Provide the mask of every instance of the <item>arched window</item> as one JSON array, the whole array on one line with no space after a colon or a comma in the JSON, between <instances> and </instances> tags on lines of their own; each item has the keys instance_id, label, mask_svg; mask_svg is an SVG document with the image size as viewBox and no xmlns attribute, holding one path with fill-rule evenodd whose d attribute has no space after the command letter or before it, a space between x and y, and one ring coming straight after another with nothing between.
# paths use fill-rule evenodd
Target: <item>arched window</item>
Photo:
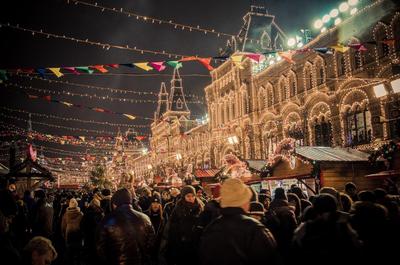
<instances>
[{"instance_id":1,"label":"arched window","mask_svg":"<svg viewBox=\"0 0 400 265\"><path fill-rule=\"evenodd\" d=\"M354 62L353 60L354 69L357 70L361 68L362 64L362 56L361 51L355 51L354 54L354 58L353 56Z\"/></svg>"},{"instance_id":2,"label":"arched window","mask_svg":"<svg viewBox=\"0 0 400 265\"><path fill-rule=\"evenodd\" d=\"M266 99L265 97L266 95L264 87L261 87L261 88L258 93L259 110L263 110L266 106Z\"/></svg>"},{"instance_id":3,"label":"arched window","mask_svg":"<svg viewBox=\"0 0 400 265\"><path fill-rule=\"evenodd\" d=\"M340 76L345 75L345 59L344 54L338 52L337 55L338 71L338 75Z\"/></svg>"},{"instance_id":4,"label":"arched window","mask_svg":"<svg viewBox=\"0 0 400 265\"><path fill-rule=\"evenodd\" d=\"M326 121L324 116L323 116L319 122L318 118L315 122L314 127L314 135L315 145L318 146L331 146L332 144L331 124L330 121Z\"/></svg>"},{"instance_id":5,"label":"arched window","mask_svg":"<svg viewBox=\"0 0 400 265\"><path fill-rule=\"evenodd\" d=\"M280 87L279 84L275 84L273 91L274 90L273 96L274 102L274 104L276 104L280 102L280 95L279 91Z\"/></svg>"},{"instance_id":6,"label":"arched window","mask_svg":"<svg viewBox=\"0 0 400 265\"><path fill-rule=\"evenodd\" d=\"M324 61L320 58L315 62L315 66L317 81L316 79L317 83L318 86L324 83L325 81L325 66Z\"/></svg>"},{"instance_id":7,"label":"arched window","mask_svg":"<svg viewBox=\"0 0 400 265\"><path fill-rule=\"evenodd\" d=\"M282 101L287 99L288 97L286 82L286 80L285 79L281 79L279 83L280 91L282 96L281 97Z\"/></svg>"},{"instance_id":8,"label":"arched window","mask_svg":"<svg viewBox=\"0 0 400 265\"><path fill-rule=\"evenodd\" d=\"M400 51L400 14L396 14L396 16L392 22L392 25L393 39L395 39L394 48L396 53Z\"/></svg>"},{"instance_id":9,"label":"arched window","mask_svg":"<svg viewBox=\"0 0 400 265\"><path fill-rule=\"evenodd\" d=\"M295 139L296 143L296 146L303 146L304 144L304 134L301 126L300 126L296 123L294 123L290 125L287 132L288 137Z\"/></svg>"},{"instance_id":10,"label":"arched window","mask_svg":"<svg viewBox=\"0 0 400 265\"><path fill-rule=\"evenodd\" d=\"M225 118L224 109L224 104L221 104L220 107L221 111L220 114L221 120L220 118L221 122L219 123L224 124L225 123L224 116Z\"/></svg>"},{"instance_id":11,"label":"arched window","mask_svg":"<svg viewBox=\"0 0 400 265\"><path fill-rule=\"evenodd\" d=\"M274 100L273 92L273 88L271 84L268 84L267 88L266 89L267 98L266 103L267 101L267 107L269 107L273 105L273 98Z\"/></svg>"},{"instance_id":12,"label":"arched window","mask_svg":"<svg viewBox=\"0 0 400 265\"><path fill-rule=\"evenodd\" d=\"M313 88L313 77L311 69L311 64L306 64L304 68L304 74L305 86L305 90L309 90Z\"/></svg>"},{"instance_id":13,"label":"arched window","mask_svg":"<svg viewBox=\"0 0 400 265\"><path fill-rule=\"evenodd\" d=\"M347 145L351 146L369 143L372 137L371 116L370 112L367 108L363 109L359 106L357 106L354 111L349 110L346 115L346 127Z\"/></svg>"},{"instance_id":14,"label":"arched window","mask_svg":"<svg viewBox=\"0 0 400 265\"><path fill-rule=\"evenodd\" d=\"M378 59L385 57L389 55L389 47L387 43L384 43L385 40L387 40L386 30L386 26L384 24L380 23L375 27L374 37L377 44L376 49L377 47L377 53Z\"/></svg>"},{"instance_id":15,"label":"arched window","mask_svg":"<svg viewBox=\"0 0 400 265\"><path fill-rule=\"evenodd\" d=\"M288 81L290 89L289 88L290 92L290 97L292 97L296 95L297 89L297 84L296 75L292 72L291 72L288 78Z\"/></svg>"}]
</instances>

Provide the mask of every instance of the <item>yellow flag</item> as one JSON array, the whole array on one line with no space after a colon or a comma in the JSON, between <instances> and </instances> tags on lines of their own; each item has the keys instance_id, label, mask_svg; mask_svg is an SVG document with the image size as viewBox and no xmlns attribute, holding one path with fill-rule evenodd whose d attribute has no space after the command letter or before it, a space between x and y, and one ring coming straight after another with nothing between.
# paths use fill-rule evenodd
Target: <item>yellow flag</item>
<instances>
[{"instance_id":1,"label":"yellow flag","mask_svg":"<svg viewBox=\"0 0 400 265\"><path fill-rule=\"evenodd\" d=\"M73 104L71 103L66 102L62 101L61 102L61 103L69 107L73 106Z\"/></svg>"},{"instance_id":2,"label":"yellow flag","mask_svg":"<svg viewBox=\"0 0 400 265\"><path fill-rule=\"evenodd\" d=\"M149 66L147 62L142 62L144 63L134 63L135 66L142 69L146 71L152 70L153 68Z\"/></svg>"},{"instance_id":3,"label":"yellow flag","mask_svg":"<svg viewBox=\"0 0 400 265\"><path fill-rule=\"evenodd\" d=\"M349 47L346 47L340 44L335 45L330 47L332 48L336 51L343 53L344 53L350 49Z\"/></svg>"},{"instance_id":4,"label":"yellow flag","mask_svg":"<svg viewBox=\"0 0 400 265\"><path fill-rule=\"evenodd\" d=\"M244 69L244 68L241 63L243 58L243 55L233 55L235 56L231 56L231 58L234 64L240 68L240 69Z\"/></svg>"},{"instance_id":5,"label":"yellow flag","mask_svg":"<svg viewBox=\"0 0 400 265\"><path fill-rule=\"evenodd\" d=\"M60 72L60 68L48 68L49 70L55 74L58 78L64 75Z\"/></svg>"},{"instance_id":6,"label":"yellow flag","mask_svg":"<svg viewBox=\"0 0 400 265\"><path fill-rule=\"evenodd\" d=\"M85 136L79 136L79 138L83 141L85 141Z\"/></svg>"},{"instance_id":7,"label":"yellow flag","mask_svg":"<svg viewBox=\"0 0 400 265\"><path fill-rule=\"evenodd\" d=\"M125 116L131 120L137 119L136 118L136 117L129 114L122 114Z\"/></svg>"}]
</instances>

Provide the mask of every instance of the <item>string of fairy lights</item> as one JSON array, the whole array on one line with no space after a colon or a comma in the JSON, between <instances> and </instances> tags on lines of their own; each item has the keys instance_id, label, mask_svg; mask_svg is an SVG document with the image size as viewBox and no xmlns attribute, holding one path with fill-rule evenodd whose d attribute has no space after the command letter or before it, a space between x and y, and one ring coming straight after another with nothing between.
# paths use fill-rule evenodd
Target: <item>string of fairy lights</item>
<instances>
[{"instance_id":1,"label":"string of fairy lights","mask_svg":"<svg viewBox=\"0 0 400 265\"><path fill-rule=\"evenodd\" d=\"M66 90L56 91L47 89L37 88L30 86L26 86L15 83L9 82L1 84L5 87L16 87L20 89L29 90L30 90L43 93L55 95L64 95L68 96L85 98L101 100L105 100L121 102L133 103L137 104L138 103L158 103L158 101L157 100L145 99L137 99L123 98L111 97L107 95L101 96L102 95L93 94L89 94L85 93L85 94L71 92ZM203 102L196 100L198 101L193 101L187 100L186 103L191 104L204 104Z\"/></svg>"},{"instance_id":2,"label":"string of fairy lights","mask_svg":"<svg viewBox=\"0 0 400 265\"><path fill-rule=\"evenodd\" d=\"M60 80L44 78L37 76L28 75L22 74L15 74L19 77L23 77L28 78L31 80L37 80L44 81L50 83L60 84L70 86L82 87L85 88L98 90L103 91L108 91L112 93L130 94L141 95L147 95L158 96L158 93L150 91L141 91L131 90L128 88L121 89L99 86L89 85ZM189 98L193 98L196 99L200 101L204 101L204 98L194 94L186 93L185 92L185 97Z\"/></svg>"}]
</instances>

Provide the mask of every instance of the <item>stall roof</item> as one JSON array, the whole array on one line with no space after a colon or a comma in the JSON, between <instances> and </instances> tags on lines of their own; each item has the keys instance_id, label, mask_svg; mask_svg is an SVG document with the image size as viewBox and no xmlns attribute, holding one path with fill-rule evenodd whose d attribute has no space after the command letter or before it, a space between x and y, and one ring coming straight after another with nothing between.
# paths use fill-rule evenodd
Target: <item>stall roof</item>
<instances>
[{"instance_id":1,"label":"stall roof","mask_svg":"<svg viewBox=\"0 0 400 265\"><path fill-rule=\"evenodd\" d=\"M367 162L368 160L369 154L364 152L349 148L335 147L336 148L328 147L296 147L295 153L301 156L306 159L315 161L324 162L324 161L331 162Z\"/></svg>"},{"instance_id":2,"label":"stall roof","mask_svg":"<svg viewBox=\"0 0 400 265\"><path fill-rule=\"evenodd\" d=\"M194 175L199 178L201 178L214 177L217 173L221 171L220 169L208 169L204 170L195 170L195 171Z\"/></svg>"}]
</instances>

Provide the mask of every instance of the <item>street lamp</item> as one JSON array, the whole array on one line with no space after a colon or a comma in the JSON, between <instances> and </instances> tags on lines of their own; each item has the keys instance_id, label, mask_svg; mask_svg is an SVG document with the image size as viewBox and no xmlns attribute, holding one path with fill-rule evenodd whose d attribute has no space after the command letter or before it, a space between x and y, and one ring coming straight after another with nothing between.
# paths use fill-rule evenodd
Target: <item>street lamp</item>
<instances>
[{"instance_id":1,"label":"street lamp","mask_svg":"<svg viewBox=\"0 0 400 265\"><path fill-rule=\"evenodd\" d=\"M177 153L176 156L176 158L178 161L182 159L182 155L179 153Z\"/></svg>"},{"instance_id":2,"label":"street lamp","mask_svg":"<svg viewBox=\"0 0 400 265\"><path fill-rule=\"evenodd\" d=\"M238 144L239 142L239 141L237 136L232 136L228 137L228 142L231 144Z\"/></svg>"},{"instance_id":3,"label":"street lamp","mask_svg":"<svg viewBox=\"0 0 400 265\"><path fill-rule=\"evenodd\" d=\"M344 2L340 4L339 7L339 11L343 13L344 12L348 11L349 8L349 4L346 2Z\"/></svg>"},{"instance_id":4,"label":"street lamp","mask_svg":"<svg viewBox=\"0 0 400 265\"><path fill-rule=\"evenodd\" d=\"M339 10L338 9L335 9L331 10L329 14L330 16L330 17L334 18L338 16L339 14Z\"/></svg>"}]
</instances>

